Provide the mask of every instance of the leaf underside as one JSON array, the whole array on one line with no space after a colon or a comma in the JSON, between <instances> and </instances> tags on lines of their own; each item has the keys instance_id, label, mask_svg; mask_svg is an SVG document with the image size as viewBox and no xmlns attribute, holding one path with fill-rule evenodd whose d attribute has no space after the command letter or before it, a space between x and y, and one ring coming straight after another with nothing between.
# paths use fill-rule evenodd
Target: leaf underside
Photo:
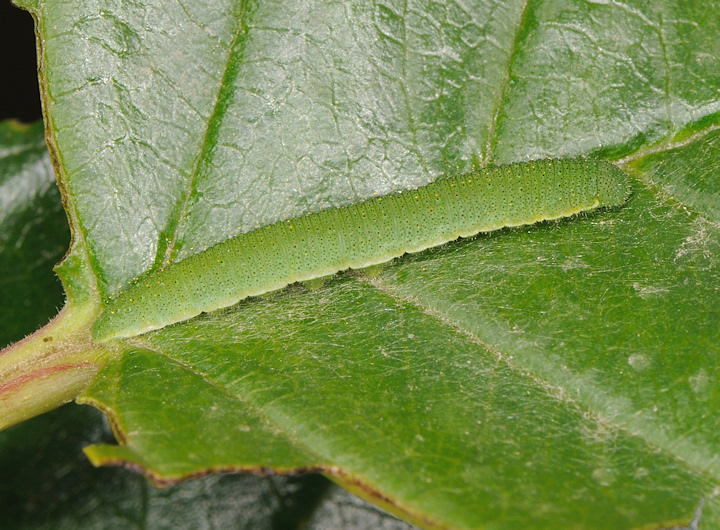
<instances>
[{"instance_id":1,"label":"leaf underside","mask_svg":"<svg viewBox=\"0 0 720 530\"><path fill-rule=\"evenodd\" d=\"M718 525L718 443L719 235L720 75L717 70L720 7L667 1L632 9L622 5L477 1L472 4L428 5L289 3L191 5L66 6L55 2L33 6L42 44L43 88L52 140L72 222L88 251L82 258L97 278L100 296L108 296L142 271L182 258L243 231L287 217L417 185L485 162L500 163L545 156L596 155L615 158L634 178L632 199L625 207L575 219L485 235L396 260L374 275L340 273L320 288L294 287L118 344L116 354L80 399L106 411L123 445L93 445L87 452L95 463L128 462L163 482L213 470L321 470L422 525L506 528L620 528L687 523L704 497L702 524Z\"/></svg>"}]
</instances>

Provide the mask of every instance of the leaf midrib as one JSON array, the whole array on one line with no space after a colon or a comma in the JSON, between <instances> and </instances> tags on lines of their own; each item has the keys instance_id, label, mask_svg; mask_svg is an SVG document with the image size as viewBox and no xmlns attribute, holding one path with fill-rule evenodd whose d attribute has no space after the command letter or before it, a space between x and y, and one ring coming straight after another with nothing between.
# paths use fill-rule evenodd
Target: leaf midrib
<instances>
[{"instance_id":1,"label":"leaf midrib","mask_svg":"<svg viewBox=\"0 0 720 530\"><path fill-rule=\"evenodd\" d=\"M168 237L160 236L153 268L164 266L173 261L180 248L181 243L179 239L183 224L187 217L188 206L196 191L197 181L203 170L204 166L208 164L212 157L212 152L217 142L219 130L233 96L235 88L235 81L240 70L241 61L237 60L244 50L246 25L244 19L247 12L247 2L243 0L240 6L234 35L228 50L225 68L218 87L214 105L204 132L203 141L193 167L188 178L185 192L179 197L171 218L165 231Z\"/></svg>"}]
</instances>

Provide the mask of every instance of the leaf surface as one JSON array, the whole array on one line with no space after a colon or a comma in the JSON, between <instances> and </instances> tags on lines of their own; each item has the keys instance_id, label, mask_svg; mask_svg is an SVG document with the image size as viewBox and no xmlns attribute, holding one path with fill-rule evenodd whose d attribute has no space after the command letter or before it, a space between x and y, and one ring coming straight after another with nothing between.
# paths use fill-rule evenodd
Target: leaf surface
<instances>
[{"instance_id":1,"label":"leaf surface","mask_svg":"<svg viewBox=\"0 0 720 530\"><path fill-rule=\"evenodd\" d=\"M309 528L402 528L408 525L356 498L318 475L262 477L249 475L211 475L161 489L153 487L145 478L131 471L115 468L93 468L81 452L88 443L112 442L112 434L101 414L92 408L68 405L0 433L0 528L91 528L140 528L191 527L274 528L302 524ZM67 247L69 235L44 138L42 123L27 127L7 121L0 124L0 198L12 199L2 201L3 250L0 254L0 264L6 273L3 293L12 293L0 309L4 342L18 339L52 317L63 300L62 287L50 267L61 258Z\"/></svg>"},{"instance_id":2,"label":"leaf surface","mask_svg":"<svg viewBox=\"0 0 720 530\"><path fill-rule=\"evenodd\" d=\"M454 243L390 263L378 275L340 274L318 289L294 287L124 342L81 398L108 413L122 446L93 446L87 452L96 463L128 462L164 482L211 470L322 470L350 488L422 525L503 528L621 528L689 522L704 497L703 524L718 524L717 502L719 283L716 127L720 110L717 37L720 19L717 7L667 1L645 6L577 3L334 4L304 2L226 3L161 6L148 3L72 6L61 3L29 5L38 19L42 50L43 89L53 150L74 228L84 247L72 254L89 268L103 299L141 272L177 260L233 235L284 218L421 184L479 163L501 163L533 157L593 154L616 158L635 179L632 201L622 209Z\"/></svg>"}]
</instances>

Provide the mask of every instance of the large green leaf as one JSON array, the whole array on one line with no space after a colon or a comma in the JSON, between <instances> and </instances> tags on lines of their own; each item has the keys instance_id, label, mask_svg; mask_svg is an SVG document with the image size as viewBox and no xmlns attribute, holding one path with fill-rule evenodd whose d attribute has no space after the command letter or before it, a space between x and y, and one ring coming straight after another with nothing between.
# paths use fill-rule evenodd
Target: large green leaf
<instances>
[{"instance_id":1,"label":"large green leaf","mask_svg":"<svg viewBox=\"0 0 720 530\"><path fill-rule=\"evenodd\" d=\"M96 528L126 530L136 528L226 528L255 530L304 526L309 529L336 528L350 529L383 528L390 530L406 530L409 526L361 501L318 475L263 477L248 475L214 475L189 480L167 488L156 488L141 476L129 470L113 468L93 468L82 453L82 447L91 442L109 441L112 436L97 411L88 407L69 405L0 433L0 527L4 529L61 529Z\"/></svg>"},{"instance_id":2,"label":"large green leaf","mask_svg":"<svg viewBox=\"0 0 720 530\"><path fill-rule=\"evenodd\" d=\"M717 126L720 115L720 7L668 1L639 5L554 2L449 4L201 3L180 6L116 3L76 5L23 1L38 20L44 98L51 146L76 240L61 271L77 324L60 329L102 369L81 397L108 413L122 446L96 445L87 450L95 463L128 463L165 482L212 470L322 470L353 490L423 525L506 528L620 528L688 522L704 498L703 524L718 525L718 358L720 333ZM99 302L141 271L184 257L239 232L286 217L416 185L475 164L578 154L612 156L636 178L631 203L617 211L454 243L389 264L377 275L343 274L316 290L298 286L111 346L92 345L81 331L98 311Z\"/></svg>"},{"instance_id":3,"label":"large green leaf","mask_svg":"<svg viewBox=\"0 0 720 530\"><path fill-rule=\"evenodd\" d=\"M217 475L199 478L162 489L155 488L138 474L118 468L93 468L82 454L82 448L89 443L111 442L112 435L101 414L92 408L69 405L0 433L0 528L106 528L200 528L207 526L242 529L283 528L304 524L306 528L390 528L408 528L405 524L355 498L318 475L295 477L261 477L246 475ZM0 264L5 272L2 293L10 293L0 308L4 342L16 340L53 316L62 302L62 288L50 267L62 257L68 243L67 225L44 139L42 123L27 127L12 123L0 123L0 212L3 247L0 251Z\"/></svg>"}]
</instances>

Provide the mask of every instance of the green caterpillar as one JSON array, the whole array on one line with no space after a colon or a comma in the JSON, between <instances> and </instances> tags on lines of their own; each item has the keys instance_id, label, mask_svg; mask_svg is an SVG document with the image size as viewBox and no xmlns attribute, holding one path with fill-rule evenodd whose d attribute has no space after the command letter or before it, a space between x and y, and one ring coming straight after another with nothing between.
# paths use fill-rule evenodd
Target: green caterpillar
<instances>
[{"instance_id":1,"label":"green caterpillar","mask_svg":"<svg viewBox=\"0 0 720 530\"><path fill-rule=\"evenodd\" d=\"M166 267L140 276L108 303L92 329L93 338L98 341L130 337L196 316L201 313L233 305L244 298L279 289L292 283L327 276L348 268L359 269L389 261L406 253L418 252L456 239L498 229L565 217L598 208L621 205L629 197L630 189L626 175L612 163L591 159L547 160L481 168L467 174L438 180L425 186L366 200L346 207L329 209L273 224L235 237Z\"/></svg>"}]
</instances>

